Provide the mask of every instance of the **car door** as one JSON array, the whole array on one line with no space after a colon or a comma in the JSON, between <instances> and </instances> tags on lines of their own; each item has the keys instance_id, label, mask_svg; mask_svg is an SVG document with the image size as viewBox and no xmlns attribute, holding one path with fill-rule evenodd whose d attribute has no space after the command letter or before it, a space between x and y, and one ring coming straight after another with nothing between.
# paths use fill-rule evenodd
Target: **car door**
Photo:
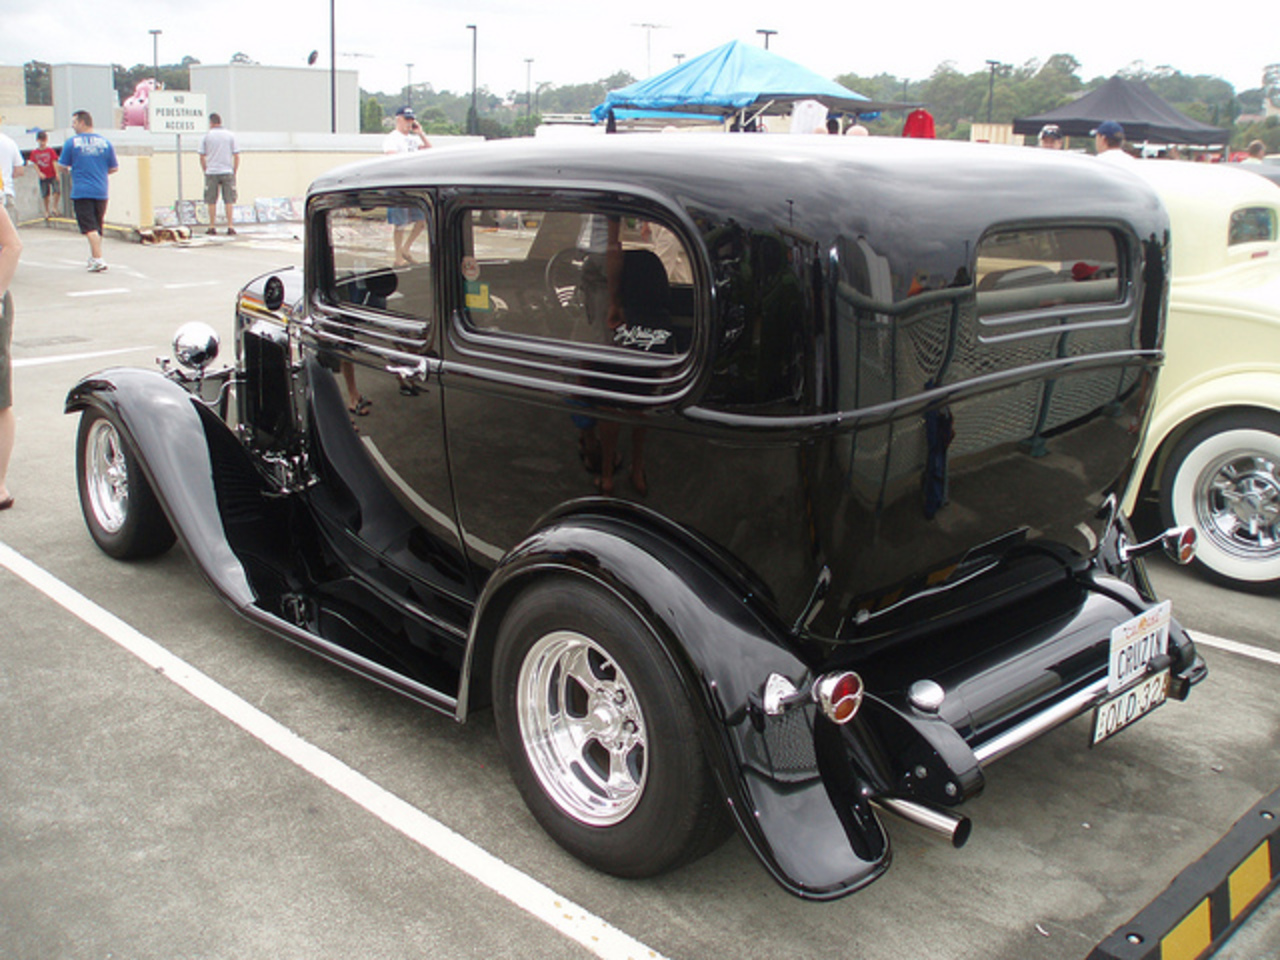
<instances>
[{"instance_id":1,"label":"car door","mask_svg":"<svg viewBox=\"0 0 1280 960\"><path fill-rule=\"evenodd\" d=\"M438 336L436 286L432 274L434 213L430 193L375 191L331 197L313 205L310 315L302 337L307 374L314 466L322 478L311 499L332 546L355 575L410 614L409 647L384 654L398 671L438 680L439 659L458 664L474 592L461 550L444 441L442 403L438 381Z\"/></svg>"},{"instance_id":2,"label":"car door","mask_svg":"<svg viewBox=\"0 0 1280 960\"><path fill-rule=\"evenodd\" d=\"M442 332L447 433L463 539L472 568L481 579L546 516L587 498L644 501L654 510L682 515L701 492L685 490L686 465L698 441L670 428L697 369L692 345L697 311L690 241L672 213L626 198L606 202L592 194L468 193L459 190L447 205L441 289L450 314Z\"/></svg>"}]
</instances>

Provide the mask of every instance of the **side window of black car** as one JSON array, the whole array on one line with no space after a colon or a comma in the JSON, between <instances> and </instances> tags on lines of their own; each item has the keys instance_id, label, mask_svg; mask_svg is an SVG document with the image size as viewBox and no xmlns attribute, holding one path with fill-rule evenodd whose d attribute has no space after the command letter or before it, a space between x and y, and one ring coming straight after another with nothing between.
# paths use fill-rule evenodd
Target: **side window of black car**
<instances>
[{"instance_id":1,"label":"side window of black car","mask_svg":"<svg viewBox=\"0 0 1280 960\"><path fill-rule=\"evenodd\" d=\"M575 210L486 208L466 210L462 222L460 278L465 325L472 331L528 340L598 346L638 354L673 357L687 354L692 336L694 309L693 276L689 252L674 229L653 220L588 209Z\"/></svg>"},{"instance_id":2,"label":"side window of black car","mask_svg":"<svg viewBox=\"0 0 1280 960\"><path fill-rule=\"evenodd\" d=\"M429 257L428 211L410 201L400 203L336 207L327 213L327 230L332 272L322 287L323 297L335 307L354 305L370 310L422 320L430 320L434 313L433 290Z\"/></svg>"}]
</instances>

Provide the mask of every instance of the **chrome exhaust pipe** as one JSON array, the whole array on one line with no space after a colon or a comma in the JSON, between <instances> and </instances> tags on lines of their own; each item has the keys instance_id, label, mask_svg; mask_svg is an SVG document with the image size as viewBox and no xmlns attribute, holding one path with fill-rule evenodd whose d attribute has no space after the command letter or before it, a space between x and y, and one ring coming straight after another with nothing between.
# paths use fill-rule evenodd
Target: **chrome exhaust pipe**
<instances>
[{"instance_id":1,"label":"chrome exhaust pipe","mask_svg":"<svg viewBox=\"0 0 1280 960\"><path fill-rule=\"evenodd\" d=\"M971 822L968 817L955 814L914 801L899 798L885 797L875 797L871 802L885 811L947 838L954 848L958 849L964 846L971 832Z\"/></svg>"}]
</instances>

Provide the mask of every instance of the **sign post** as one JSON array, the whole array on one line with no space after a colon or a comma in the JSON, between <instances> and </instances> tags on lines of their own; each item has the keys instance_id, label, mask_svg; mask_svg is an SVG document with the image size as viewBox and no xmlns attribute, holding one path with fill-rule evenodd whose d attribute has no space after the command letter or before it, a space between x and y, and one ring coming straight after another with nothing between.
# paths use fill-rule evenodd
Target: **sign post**
<instances>
[{"instance_id":1,"label":"sign post","mask_svg":"<svg viewBox=\"0 0 1280 960\"><path fill-rule=\"evenodd\" d=\"M177 165L177 201L175 208L179 224L183 223L182 212L183 198L182 175L182 154L181 137L183 133L205 133L208 129L207 98L205 94L198 94L185 91L151 91L148 104L149 128L152 133L175 133Z\"/></svg>"}]
</instances>

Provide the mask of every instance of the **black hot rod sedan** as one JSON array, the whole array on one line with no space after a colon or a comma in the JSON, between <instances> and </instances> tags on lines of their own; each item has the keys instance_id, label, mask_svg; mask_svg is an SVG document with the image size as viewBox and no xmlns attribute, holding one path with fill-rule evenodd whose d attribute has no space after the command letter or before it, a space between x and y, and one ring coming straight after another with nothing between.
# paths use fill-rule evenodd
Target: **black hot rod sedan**
<instances>
[{"instance_id":1,"label":"black hot rod sedan","mask_svg":"<svg viewBox=\"0 0 1280 960\"><path fill-rule=\"evenodd\" d=\"M180 541L213 586L243 616L333 661L460 720L489 705L514 779L536 819L566 850L603 871L634 878L664 872L713 848L733 826L786 890L815 900L842 896L879 877L890 861L883 814L903 817L964 842L970 823L953 809L982 790L987 765L1053 727L1088 712L1095 745L1170 698L1182 699L1206 671L1188 636L1153 594L1138 556L1162 545L1188 560L1195 543L1181 530L1138 545L1118 509L1162 357L1169 221L1155 195L1125 172L1079 158L970 145L785 137L633 135L436 150L341 168L316 181L307 196L305 269L270 272L246 286L236 302L234 366L214 368L212 331L180 331L177 367L104 370L75 386L66 407L81 412L77 466L84 517L97 544L114 557L145 557Z\"/></svg>"}]
</instances>

